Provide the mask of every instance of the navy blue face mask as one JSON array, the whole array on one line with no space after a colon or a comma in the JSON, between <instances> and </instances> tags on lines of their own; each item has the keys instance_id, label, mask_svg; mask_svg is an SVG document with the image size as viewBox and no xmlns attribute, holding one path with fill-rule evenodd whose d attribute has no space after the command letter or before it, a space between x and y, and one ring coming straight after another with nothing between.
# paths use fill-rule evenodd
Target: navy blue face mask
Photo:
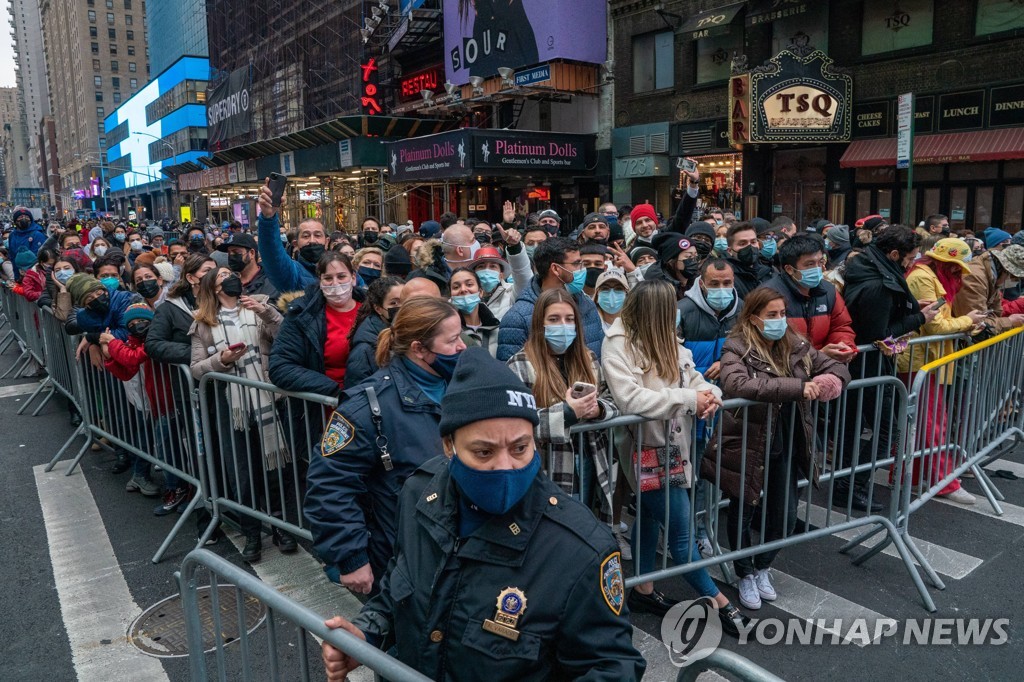
<instances>
[{"instance_id":1,"label":"navy blue face mask","mask_svg":"<svg viewBox=\"0 0 1024 682\"><path fill-rule=\"evenodd\" d=\"M521 469L505 469L485 471L473 469L461 462L457 454L451 458L449 467L451 476L461 491L472 504L488 514L498 516L507 513L526 495L540 468L542 462L536 451L531 462Z\"/></svg>"},{"instance_id":2,"label":"navy blue face mask","mask_svg":"<svg viewBox=\"0 0 1024 682\"><path fill-rule=\"evenodd\" d=\"M454 373L459 357L459 353L451 354L439 354L435 353L435 359L429 365L438 375L446 381L450 381Z\"/></svg>"}]
</instances>

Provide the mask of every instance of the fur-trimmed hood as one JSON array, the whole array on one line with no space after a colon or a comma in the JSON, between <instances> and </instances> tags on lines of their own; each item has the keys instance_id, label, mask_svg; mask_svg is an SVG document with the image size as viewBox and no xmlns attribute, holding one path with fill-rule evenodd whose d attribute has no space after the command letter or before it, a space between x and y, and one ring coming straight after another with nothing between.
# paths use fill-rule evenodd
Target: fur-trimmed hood
<instances>
[{"instance_id":1,"label":"fur-trimmed hood","mask_svg":"<svg viewBox=\"0 0 1024 682\"><path fill-rule=\"evenodd\" d=\"M443 248L441 240L434 238L425 241L417 253L414 259L415 267L422 269L431 268L444 272Z\"/></svg>"},{"instance_id":2,"label":"fur-trimmed hood","mask_svg":"<svg viewBox=\"0 0 1024 682\"><path fill-rule=\"evenodd\" d=\"M276 306L282 314L286 314L290 304L305 296L306 292L303 290L295 290L281 293L276 302Z\"/></svg>"}]
</instances>

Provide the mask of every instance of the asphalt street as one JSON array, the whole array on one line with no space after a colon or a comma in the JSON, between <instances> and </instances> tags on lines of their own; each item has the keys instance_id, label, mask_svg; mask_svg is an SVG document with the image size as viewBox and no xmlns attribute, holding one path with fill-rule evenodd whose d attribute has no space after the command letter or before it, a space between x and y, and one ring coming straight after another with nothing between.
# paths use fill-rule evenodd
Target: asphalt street
<instances>
[{"instance_id":1,"label":"asphalt street","mask_svg":"<svg viewBox=\"0 0 1024 682\"><path fill-rule=\"evenodd\" d=\"M38 378L0 380L0 454L5 466L0 483L0 540L5 552L0 567L0 642L0 680L78 679L83 680L139 679L188 680L187 659L153 659L124 643L128 622L142 610L178 592L173 572L195 544L195 524L189 521L159 565L149 560L178 516L153 517L154 500L123 491L128 474L110 475L111 453L88 451L79 470L63 477L78 442L49 475L41 468L73 432L63 403L53 399L37 417L16 415ZM895 675L910 679L1017 680L1024 643L1020 613L1023 600L1017 582L1024 535L1024 480L995 479L1006 498L1003 518L994 517L981 497L973 509L932 502L911 518L910 530L946 582L946 590L931 590L940 618L1009 618L1008 643L998 646L904 644L891 637L862 646L855 642L814 645L741 645L727 638L722 644L787 680L882 679ZM901 561L885 553L858 567L838 551L844 540L830 537L783 551L776 562L779 600L751 616L806 619L867 618L928 619ZM325 582L316 562L303 550L291 556L280 555L267 540L262 561L251 567L241 561L235 545L225 540L212 549L322 615L354 614L359 604L343 590ZM673 680L676 671L657 642L661 629L660 619L636 614L637 642L650 656L649 680ZM297 635L293 628L280 628L278 647L282 679L299 679ZM250 646L254 679L270 679L264 624L255 632ZM681 578L659 585L671 597L690 600L696 595ZM1019 452L988 468L1007 469L1024 477L1024 456ZM240 646L226 648L227 679L239 677ZM319 665L317 644L307 637L309 663L316 679ZM14 358L10 350L0 357L0 371L6 370ZM723 584L722 590L735 601L735 589ZM964 487L978 495L977 484L967 480Z\"/></svg>"}]
</instances>

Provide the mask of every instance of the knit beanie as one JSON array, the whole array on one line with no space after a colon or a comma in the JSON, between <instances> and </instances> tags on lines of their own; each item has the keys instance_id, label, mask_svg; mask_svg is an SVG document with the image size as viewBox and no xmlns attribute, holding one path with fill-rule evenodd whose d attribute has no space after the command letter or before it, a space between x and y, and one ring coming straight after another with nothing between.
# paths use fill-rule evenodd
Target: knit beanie
<instances>
[{"instance_id":1,"label":"knit beanie","mask_svg":"<svg viewBox=\"0 0 1024 682\"><path fill-rule=\"evenodd\" d=\"M399 277L403 279L406 278L412 269L412 264L410 256L404 247L396 247L388 250L385 255L383 261L384 270L387 274Z\"/></svg>"},{"instance_id":2,"label":"knit beanie","mask_svg":"<svg viewBox=\"0 0 1024 682\"><path fill-rule=\"evenodd\" d=\"M496 418L517 418L527 420L536 427L539 423L536 401L529 389L512 372L505 364L498 361L483 347L472 347L463 351L441 403L440 433L442 437L450 435L462 426L484 420Z\"/></svg>"},{"instance_id":3,"label":"knit beanie","mask_svg":"<svg viewBox=\"0 0 1024 682\"><path fill-rule=\"evenodd\" d=\"M649 218L658 224L658 218L653 206L649 204L639 204L632 209L630 213L631 224L635 226L638 219L642 217L646 217Z\"/></svg>"},{"instance_id":4,"label":"knit beanie","mask_svg":"<svg viewBox=\"0 0 1024 682\"><path fill-rule=\"evenodd\" d=\"M678 255L684 250L690 248L691 242L687 239L682 237L676 232L668 232L655 235L652 245L658 254L658 261L662 263L672 262L677 259Z\"/></svg>"},{"instance_id":5,"label":"knit beanie","mask_svg":"<svg viewBox=\"0 0 1024 682\"><path fill-rule=\"evenodd\" d=\"M93 276L85 273L77 273L69 279L65 285L71 297L73 305L81 308L83 299L91 292L97 290L105 290L104 285L97 279Z\"/></svg>"},{"instance_id":6,"label":"knit beanie","mask_svg":"<svg viewBox=\"0 0 1024 682\"><path fill-rule=\"evenodd\" d=\"M695 221L688 226L685 232L685 236L688 238L698 235L704 235L713 241L716 237L716 233L713 227L706 221L700 220L702 221Z\"/></svg>"},{"instance_id":7,"label":"knit beanie","mask_svg":"<svg viewBox=\"0 0 1024 682\"><path fill-rule=\"evenodd\" d=\"M134 263L137 265L154 265L158 253L154 251L150 251L139 254L135 259Z\"/></svg>"},{"instance_id":8,"label":"knit beanie","mask_svg":"<svg viewBox=\"0 0 1024 682\"><path fill-rule=\"evenodd\" d=\"M141 302L129 305L126 309L123 315L123 321L126 326L131 322L135 320L153 320L155 311L146 304Z\"/></svg>"},{"instance_id":9,"label":"knit beanie","mask_svg":"<svg viewBox=\"0 0 1024 682\"><path fill-rule=\"evenodd\" d=\"M165 283L172 283L176 281L175 271L172 263L165 261L154 263L154 266L160 274Z\"/></svg>"},{"instance_id":10,"label":"knit beanie","mask_svg":"<svg viewBox=\"0 0 1024 682\"><path fill-rule=\"evenodd\" d=\"M18 269L22 272L29 269L37 263L37 256L28 249L23 247L16 255L14 259L14 262Z\"/></svg>"},{"instance_id":11,"label":"knit beanie","mask_svg":"<svg viewBox=\"0 0 1024 682\"><path fill-rule=\"evenodd\" d=\"M991 227L983 232L985 245L987 249L993 249L1000 244L1011 239L1011 235L1007 232L996 227Z\"/></svg>"},{"instance_id":12,"label":"knit beanie","mask_svg":"<svg viewBox=\"0 0 1024 682\"><path fill-rule=\"evenodd\" d=\"M1024 246L1024 230L1021 230L1013 235L1011 242L1012 244Z\"/></svg>"},{"instance_id":13,"label":"knit beanie","mask_svg":"<svg viewBox=\"0 0 1024 682\"><path fill-rule=\"evenodd\" d=\"M762 217L753 217L750 222L754 228L757 235L760 236L770 231L770 222Z\"/></svg>"},{"instance_id":14,"label":"knit beanie","mask_svg":"<svg viewBox=\"0 0 1024 682\"><path fill-rule=\"evenodd\" d=\"M849 226L845 225L834 225L826 231L824 236L834 245L841 248L846 248L851 247Z\"/></svg>"}]
</instances>

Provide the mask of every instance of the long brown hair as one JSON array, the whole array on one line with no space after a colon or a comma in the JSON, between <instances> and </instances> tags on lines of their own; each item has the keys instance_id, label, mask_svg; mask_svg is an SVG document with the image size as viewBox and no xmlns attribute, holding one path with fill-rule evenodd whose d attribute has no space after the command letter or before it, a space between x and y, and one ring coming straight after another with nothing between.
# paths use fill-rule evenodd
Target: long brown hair
<instances>
[{"instance_id":1,"label":"long brown hair","mask_svg":"<svg viewBox=\"0 0 1024 682\"><path fill-rule=\"evenodd\" d=\"M192 284L187 280L186 275L193 275L200 270L207 261L215 261L207 255L195 254L191 254L187 256L183 265L178 279L168 292L168 298L178 298L184 296L192 291Z\"/></svg>"},{"instance_id":2,"label":"long brown hair","mask_svg":"<svg viewBox=\"0 0 1024 682\"><path fill-rule=\"evenodd\" d=\"M634 354L634 359L644 372L651 372L664 381L675 382L679 380L679 340L675 334L676 290L672 284L663 280L644 280L628 292L620 316L627 341Z\"/></svg>"},{"instance_id":3,"label":"long brown hair","mask_svg":"<svg viewBox=\"0 0 1024 682\"><path fill-rule=\"evenodd\" d=\"M764 310L767 305L777 300L784 300L784 296L776 290L763 286L754 290L744 298L743 305L737 321L730 334L731 338L739 339L745 347L745 354L759 359L767 363L778 376L791 376L790 356L792 351L801 341L801 337L789 327L782 339L772 342L763 336L761 328L755 320ZM810 354L804 356L809 372Z\"/></svg>"},{"instance_id":4,"label":"long brown hair","mask_svg":"<svg viewBox=\"0 0 1024 682\"><path fill-rule=\"evenodd\" d=\"M197 308L194 314L195 320L211 327L217 326L219 322L218 316L221 306L217 291L217 277L221 268L217 267L211 270L200 280L197 298Z\"/></svg>"},{"instance_id":5,"label":"long brown hair","mask_svg":"<svg viewBox=\"0 0 1024 682\"><path fill-rule=\"evenodd\" d=\"M548 407L564 400L569 385L578 381L596 385L597 381L594 373L591 352L586 346L581 313L572 296L563 288L545 290L538 298L534 306L529 336L524 348L525 353L536 374L533 393L540 407ZM557 356L552 353L545 338L545 316L549 307L558 303L567 303L573 310L577 337L562 356L566 374L562 375Z\"/></svg>"},{"instance_id":6,"label":"long brown hair","mask_svg":"<svg viewBox=\"0 0 1024 682\"><path fill-rule=\"evenodd\" d=\"M437 329L443 321L452 316L458 316L458 310L450 303L440 298L424 296L417 296L404 301L390 326L379 333L375 358L378 366L382 367L389 364L393 356L408 353L413 342L418 341L426 346L437 334Z\"/></svg>"}]
</instances>

